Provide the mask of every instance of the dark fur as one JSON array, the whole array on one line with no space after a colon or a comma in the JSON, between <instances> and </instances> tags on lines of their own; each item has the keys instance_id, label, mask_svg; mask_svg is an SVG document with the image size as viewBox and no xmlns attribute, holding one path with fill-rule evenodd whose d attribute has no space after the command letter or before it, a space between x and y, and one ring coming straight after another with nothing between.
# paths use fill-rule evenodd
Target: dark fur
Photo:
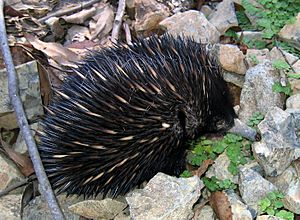
<instances>
[{"instance_id":1,"label":"dark fur","mask_svg":"<svg viewBox=\"0 0 300 220\"><path fill-rule=\"evenodd\" d=\"M116 46L112 48L105 49L88 56L80 67L75 71L75 75L69 77L60 90L56 94L43 122L43 128L39 136L39 149L46 172L50 179L52 186L60 192L90 196L94 196L100 193L117 195L126 193L133 187L151 178L158 172L164 172L171 175L178 175L185 169L185 143L187 139L194 139L202 133L217 131L231 127L235 116L226 85L220 73L220 69L215 60L208 55L203 46L190 39L174 38L170 36L165 36L161 38L152 37L148 40L141 40L133 46Z\"/></svg>"}]
</instances>

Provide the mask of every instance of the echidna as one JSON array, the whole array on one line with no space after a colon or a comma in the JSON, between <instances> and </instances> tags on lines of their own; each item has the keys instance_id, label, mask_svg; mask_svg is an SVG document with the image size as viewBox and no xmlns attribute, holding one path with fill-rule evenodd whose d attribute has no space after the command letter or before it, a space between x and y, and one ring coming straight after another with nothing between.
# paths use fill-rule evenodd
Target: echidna
<instances>
[{"instance_id":1,"label":"echidna","mask_svg":"<svg viewBox=\"0 0 300 220\"><path fill-rule=\"evenodd\" d=\"M133 187L151 178L158 172L163 172L170 175L178 175L185 169L185 160L186 140L198 137L201 133L218 131L230 128L233 124L235 115L226 85L221 75L219 65L208 53L203 45L195 42L191 38L174 37L166 35L161 37L151 37L146 40L139 40L131 46L119 45L90 54L74 71L74 75L69 76L61 88L55 92L52 104L49 107L42 125L42 130L39 135L39 151L47 174L54 189L60 192L89 196L95 196L101 193L115 196L126 193Z\"/></svg>"}]
</instances>

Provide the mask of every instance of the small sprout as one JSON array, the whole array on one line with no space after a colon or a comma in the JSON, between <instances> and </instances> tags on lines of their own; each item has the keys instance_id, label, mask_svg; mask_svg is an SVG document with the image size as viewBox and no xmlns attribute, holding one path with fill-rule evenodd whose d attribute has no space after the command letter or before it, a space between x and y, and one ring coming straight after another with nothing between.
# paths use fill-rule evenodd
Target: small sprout
<instances>
[{"instance_id":1,"label":"small sprout","mask_svg":"<svg viewBox=\"0 0 300 220\"><path fill-rule=\"evenodd\" d=\"M255 55L251 54L250 53L249 57L252 62L256 65L260 62L259 61L257 57Z\"/></svg>"},{"instance_id":2,"label":"small sprout","mask_svg":"<svg viewBox=\"0 0 300 220\"><path fill-rule=\"evenodd\" d=\"M287 77L290 78L296 79L300 79L300 73L295 73L297 74L287 74Z\"/></svg>"},{"instance_id":3,"label":"small sprout","mask_svg":"<svg viewBox=\"0 0 300 220\"><path fill-rule=\"evenodd\" d=\"M279 212L274 215L277 217L279 217L286 220L294 220L294 214L292 212L284 210L280 210Z\"/></svg>"},{"instance_id":4,"label":"small sprout","mask_svg":"<svg viewBox=\"0 0 300 220\"><path fill-rule=\"evenodd\" d=\"M272 89L274 92L283 93L288 96L291 96L292 95L292 91L291 86L288 82L287 86L282 86L279 82L275 82L272 87Z\"/></svg>"},{"instance_id":5,"label":"small sprout","mask_svg":"<svg viewBox=\"0 0 300 220\"><path fill-rule=\"evenodd\" d=\"M275 69L280 70L284 70L288 71L291 67L290 66L286 61L282 60L277 60L272 63L274 64L272 64Z\"/></svg>"},{"instance_id":6,"label":"small sprout","mask_svg":"<svg viewBox=\"0 0 300 220\"><path fill-rule=\"evenodd\" d=\"M258 203L261 213L262 214L266 213L269 215L280 217L286 220L293 220L294 218L294 214L291 212L284 210L279 210L283 208L283 204L282 200L284 197L284 195L282 193L273 191L267 194L267 196L259 201Z\"/></svg>"},{"instance_id":7,"label":"small sprout","mask_svg":"<svg viewBox=\"0 0 300 220\"><path fill-rule=\"evenodd\" d=\"M187 178L191 177L193 175L189 172L191 171L185 170L181 175L180 173L180 177Z\"/></svg>"},{"instance_id":8,"label":"small sprout","mask_svg":"<svg viewBox=\"0 0 300 220\"><path fill-rule=\"evenodd\" d=\"M247 125L251 127L256 128L259 123L264 119L264 116L259 112L254 112L250 119L249 120L247 124Z\"/></svg>"},{"instance_id":9,"label":"small sprout","mask_svg":"<svg viewBox=\"0 0 300 220\"><path fill-rule=\"evenodd\" d=\"M208 190L212 192L224 190L229 189L236 189L237 187L237 185L232 182L232 181L228 179L222 180L217 179L215 176L210 177L212 178L204 177L202 178L203 182L208 189Z\"/></svg>"},{"instance_id":10,"label":"small sprout","mask_svg":"<svg viewBox=\"0 0 300 220\"><path fill-rule=\"evenodd\" d=\"M245 155L251 158L251 143L240 136L235 134L227 133L222 140L214 141L208 140L204 138L200 138L196 141L191 143L195 147L187 154L187 160L191 165L196 166L200 166L205 160L210 159L214 160L219 155L225 152L231 162L227 168L233 175L237 175L239 171L239 166L244 165L247 161ZM261 118L260 114L255 116L258 118Z\"/></svg>"}]
</instances>

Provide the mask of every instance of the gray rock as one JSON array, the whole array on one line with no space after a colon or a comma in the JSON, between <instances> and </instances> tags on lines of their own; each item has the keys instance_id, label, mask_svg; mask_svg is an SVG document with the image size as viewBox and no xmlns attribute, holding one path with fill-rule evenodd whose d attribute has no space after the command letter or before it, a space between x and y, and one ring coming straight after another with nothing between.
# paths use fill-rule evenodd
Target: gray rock
<instances>
[{"instance_id":1,"label":"gray rock","mask_svg":"<svg viewBox=\"0 0 300 220\"><path fill-rule=\"evenodd\" d=\"M240 169L239 178L240 176L239 183L239 189L241 196L243 200L246 204L257 212L258 210L258 201L264 198L270 192L277 190L277 189L272 183L265 179L258 173L251 169L244 167Z\"/></svg>"},{"instance_id":2,"label":"gray rock","mask_svg":"<svg viewBox=\"0 0 300 220\"><path fill-rule=\"evenodd\" d=\"M127 204L108 198L101 200L86 200L69 206L69 210L76 214L84 217L90 219L112 219L120 213L126 208Z\"/></svg>"},{"instance_id":3,"label":"gray rock","mask_svg":"<svg viewBox=\"0 0 300 220\"><path fill-rule=\"evenodd\" d=\"M188 36L193 38L196 42L200 42L205 44L207 43L211 43L213 44L218 42L220 34L216 28L209 22L201 12L193 10L190 10L185 12L176 14L172 16L167 18L160 22L161 29L165 30L170 34L174 36Z\"/></svg>"},{"instance_id":4,"label":"gray rock","mask_svg":"<svg viewBox=\"0 0 300 220\"><path fill-rule=\"evenodd\" d=\"M246 60L248 66L251 67L255 66L259 63L262 63L266 58L269 52L269 50L267 49L257 50L259 49L247 49ZM258 61L258 63L255 63L254 60Z\"/></svg>"},{"instance_id":5,"label":"gray rock","mask_svg":"<svg viewBox=\"0 0 300 220\"><path fill-rule=\"evenodd\" d=\"M214 162L214 164L210 167L206 173L206 177L210 178L214 176L220 180L230 179L233 183L238 183L238 176L234 176L228 171L228 167L230 163L230 161L228 157L225 152L218 156Z\"/></svg>"},{"instance_id":6,"label":"gray rock","mask_svg":"<svg viewBox=\"0 0 300 220\"><path fill-rule=\"evenodd\" d=\"M224 80L227 82L233 83L235 85L241 88L242 88L245 80L245 77L242 75L236 73L224 71L223 76Z\"/></svg>"},{"instance_id":7,"label":"gray rock","mask_svg":"<svg viewBox=\"0 0 300 220\"><path fill-rule=\"evenodd\" d=\"M30 62L17 66L16 69L19 86L20 94L24 109L28 120L33 120L37 118L43 114L42 101L41 101L39 76L36 61L30 61ZM13 111L13 108L10 102L8 92L8 86L6 70L0 70L0 128L4 128L8 130L11 130L18 127L15 115Z\"/></svg>"},{"instance_id":8,"label":"gray rock","mask_svg":"<svg viewBox=\"0 0 300 220\"><path fill-rule=\"evenodd\" d=\"M213 9L208 5L203 5L201 8L200 12L204 14L206 18L207 17L213 12Z\"/></svg>"},{"instance_id":9,"label":"gray rock","mask_svg":"<svg viewBox=\"0 0 300 220\"><path fill-rule=\"evenodd\" d=\"M292 116L292 118L293 122L297 137L298 137L298 141L300 137L300 109L292 108L287 108L285 111Z\"/></svg>"},{"instance_id":10,"label":"gray rock","mask_svg":"<svg viewBox=\"0 0 300 220\"><path fill-rule=\"evenodd\" d=\"M48 207L47 202L40 196L39 196L34 199L26 206L24 207L23 216L23 220L35 220L39 219L46 220L52 220L51 214ZM66 197L65 195L61 195L57 196L58 201L67 220L79 220L81 217L73 213L67 208L71 205L78 202L83 200L83 198L78 198L74 196L70 197Z\"/></svg>"},{"instance_id":11,"label":"gray rock","mask_svg":"<svg viewBox=\"0 0 300 220\"><path fill-rule=\"evenodd\" d=\"M135 17L136 21L134 26L139 35L147 35L153 30L157 29L160 22L169 16L170 14L169 8L163 4L155 0L135 0Z\"/></svg>"},{"instance_id":12,"label":"gray rock","mask_svg":"<svg viewBox=\"0 0 300 220\"><path fill-rule=\"evenodd\" d=\"M263 121L259 123L258 127L260 131L262 136L262 140L270 147L277 148L293 148L297 146L300 147L295 131L294 123L292 116L278 107L270 108Z\"/></svg>"},{"instance_id":13,"label":"gray rock","mask_svg":"<svg viewBox=\"0 0 300 220\"><path fill-rule=\"evenodd\" d=\"M262 122L257 126L261 132L262 140L253 144L252 148L254 156L258 162L262 167L268 176L276 176L282 174L285 170L291 163L293 161L298 158L298 153L297 146L299 145L295 131L294 123L291 115L277 107L273 107L267 114Z\"/></svg>"},{"instance_id":14,"label":"gray rock","mask_svg":"<svg viewBox=\"0 0 300 220\"><path fill-rule=\"evenodd\" d=\"M205 205L201 210L198 216L195 220L215 220L216 218L213 210L209 205Z\"/></svg>"},{"instance_id":15,"label":"gray rock","mask_svg":"<svg viewBox=\"0 0 300 220\"><path fill-rule=\"evenodd\" d=\"M232 72L239 74L244 75L246 71L246 67L244 62L245 56L239 48L235 45L226 44L222 45L222 43L219 47L219 60L221 65L223 69L227 71Z\"/></svg>"},{"instance_id":16,"label":"gray rock","mask_svg":"<svg viewBox=\"0 0 300 220\"><path fill-rule=\"evenodd\" d=\"M277 176L273 177L270 176L266 178L275 185L281 192L286 193L289 187L289 184L294 181L293 180L297 178L297 172L295 168L291 165L281 174Z\"/></svg>"},{"instance_id":17,"label":"gray rock","mask_svg":"<svg viewBox=\"0 0 300 220\"><path fill-rule=\"evenodd\" d=\"M15 163L5 157L5 155L1 154L0 155L0 190L2 190L6 188L12 184L19 182L23 179L23 176L15 164Z\"/></svg>"},{"instance_id":18,"label":"gray rock","mask_svg":"<svg viewBox=\"0 0 300 220\"><path fill-rule=\"evenodd\" d=\"M159 173L151 179L143 190L135 190L126 197L127 202L129 206L131 218L135 220L160 219L170 219L179 220L190 219L193 215L192 208L194 204L198 199L200 195L200 191L204 186L201 180L196 176L188 178L180 178L172 177L162 173Z\"/></svg>"},{"instance_id":19,"label":"gray rock","mask_svg":"<svg viewBox=\"0 0 300 220\"><path fill-rule=\"evenodd\" d=\"M285 191L285 196L283 200L284 206L287 209L294 213L299 214L300 214L300 199L299 195L300 189L300 176L298 176L298 178L293 179L289 184L289 186L286 192Z\"/></svg>"},{"instance_id":20,"label":"gray rock","mask_svg":"<svg viewBox=\"0 0 300 220\"><path fill-rule=\"evenodd\" d=\"M300 35L299 31L300 27L300 11L296 17L296 21L295 22L291 24L287 24L283 27L279 33L279 37L294 44L297 48L300 48Z\"/></svg>"},{"instance_id":21,"label":"gray rock","mask_svg":"<svg viewBox=\"0 0 300 220\"><path fill-rule=\"evenodd\" d=\"M165 3L163 2L168 3L168 4L171 9L171 10L174 14L180 12L186 11L194 7L194 1L192 0L171 0L167 1L163 0L158 0L163 3Z\"/></svg>"},{"instance_id":22,"label":"gray rock","mask_svg":"<svg viewBox=\"0 0 300 220\"><path fill-rule=\"evenodd\" d=\"M226 194L231 207L232 216L232 220L242 220L240 219L246 220L250 220L254 219L255 215L255 211L253 210L242 202L240 198L237 194L235 194L233 190L226 190L225 192Z\"/></svg>"},{"instance_id":23,"label":"gray rock","mask_svg":"<svg viewBox=\"0 0 300 220\"><path fill-rule=\"evenodd\" d=\"M228 132L237 134L248 139L252 141L255 141L257 133L256 130L250 127L249 126L238 119L234 119L234 125L230 130L229 128Z\"/></svg>"},{"instance_id":24,"label":"gray rock","mask_svg":"<svg viewBox=\"0 0 300 220\"><path fill-rule=\"evenodd\" d=\"M276 148L268 147L268 145L262 141L261 142L257 142L253 144L252 149L254 156L256 160L264 170L267 175L272 176L276 176L281 174L291 163L294 159L295 155L295 149L289 148Z\"/></svg>"},{"instance_id":25,"label":"gray rock","mask_svg":"<svg viewBox=\"0 0 300 220\"><path fill-rule=\"evenodd\" d=\"M242 34L244 38L247 38L251 40L263 40L263 32L259 31L241 31L243 32L238 32L236 33L239 39L241 36Z\"/></svg>"},{"instance_id":26,"label":"gray rock","mask_svg":"<svg viewBox=\"0 0 300 220\"><path fill-rule=\"evenodd\" d=\"M265 115L272 107L276 106L283 109L284 101L284 96L278 93L272 91L272 87L275 82L279 82L280 78L279 74L272 66L271 61L265 60L264 62L250 69L246 72L245 81L241 94L240 104L239 119L244 122L247 123L250 117L257 111Z\"/></svg>"},{"instance_id":27,"label":"gray rock","mask_svg":"<svg viewBox=\"0 0 300 220\"><path fill-rule=\"evenodd\" d=\"M15 151L20 153L23 154L27 152L27 146L25 141L22 136L21 132L19 132L19 134L17 138L16 143L14 143L13 147ZM38 123L35 123L30 125L31 134L34 136L38 128Z\"/></svg>"},{"instance_id":28,"label":"gray rock","mask_svg":"<svg viewBox=\"0 0 300 220\"><path fill-rule=\"evenodd\" d=\"M0 197L0 219L7 220L21 220L21 203L22 195L5 195L7 196Z\"/></svg>"},{"instance_id":29,"label":"gray rock","mask_svg":"<svg viewBox=\"0 0 300 220\"><path fill-rule=\"evenodd\" d=\"M217 5L216 9L217 10L210 14L209 19L210 23L212 23L217 29L221 34L221 35L225 33L229 28L234 26L238 26L238 21L235 12L234 4L233 4L232 0L224 0Z\"/></svg>"},{"instance_id":30,"label":"gray rock","mask_svg":"<svg viewBox=\"0 0 300 220\"><path fill-rule=\"evenodd\" d=\"M300 93L298 94L296 94L289 97L286 101L286 108L289 108L300 109Z\"/></svg>"}]
</instances>

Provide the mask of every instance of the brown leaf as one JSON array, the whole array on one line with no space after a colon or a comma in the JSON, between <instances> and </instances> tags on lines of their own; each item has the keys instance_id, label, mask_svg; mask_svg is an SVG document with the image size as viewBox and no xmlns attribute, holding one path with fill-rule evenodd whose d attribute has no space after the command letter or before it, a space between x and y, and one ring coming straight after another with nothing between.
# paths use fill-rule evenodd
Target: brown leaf
<instances>
[{"instance_id":1,"label":"brown leaf","mask_svg":"<svg viewBox=\"0 0 300 220\"><path fill-rule=\"evenodd\" d=\"M209 200L210 200L210 204L216 214L218 219L221 220L232 220L232 216L231 207L227 197L226 194L220 191L218 191L212 193Z\"/></svg>"},{"instance_id":2,"label":"brown leaf","mask_svg":"<svg viewBox=\"0 0 300 220\"><path fill-rule=\"evenodd\" d=\"M114 17L114 13L112 8L108 3L100 12L93 17L94 21L91 21L90 24L91 34L92 38L90 39L95 39L96 37L101 40L103 37L110 33L111 30L113 26ZM96 22L96 23L94 22L95 20Z\"/></svg>"},{"instance_id":3,"label":"brown leaf","mask_svg":"<svg viewBox=\"0 0 300 220\"><path fill-rule=\"evenodd\" d=\"M197 170L193 171L192 172L193 175L198 175L196 176L201 177L207 170L210 164L211 165L215 162L213 161L214 160L208 159L204 161L203 162L202 164Z\"/></svg>"},{"instance_id":4,"label":"brown leaf","mask_svg":"<svg viewBox=\"0 0 300 220\"><path fill-rule=\"evenodd\" d=\"M16 10L12 7L9 5L8 5L4 7L4 14L7 15L11 16L12 17L20 17L20 18L24 16L24 14Z\"/></svg>"},{"instance_id":5,"label":"brown leaf","mask_svg":"<svg viewBox=\"0 0 300 220\"><path fill-rule=\"evenodd\" d=\"M24 176L27 177L34 173L34 171L32 163L29 157L21 154L15 151L11 148L0 138L0 141L3 148L11 160L17 165Z\"/></svg>"},{"instance_id":6,"label":"brown leaf","mask_svg":"<svg viewBox=\"0 0 300 220\"><path fill-rule=\"evenodd\" d=\"M94 7L93 7L89 9L85 9L77 13L76 13L66 16L61 17L66 21L66 22L76 24L82 24L88 19L93 16L96 12L96 8Z\"/></svg>"},{"instance_id":7,"label":"brown leaf","mask_svg":"<svg viewBox=\"0 0 300 220\"><path fill-rule=\"evenodd\" d=\"M67 66L72 67L76 67L76 66L75 62L79 61L80 57L79 56L68 49L57 43L47 43L40 40L36 37L30 34L25 34L26 39L28 40L35 49L39 50L45 54L50 59L50 63L52 59L54 61L59 65Z\"/></svg>"}]
</instances>

